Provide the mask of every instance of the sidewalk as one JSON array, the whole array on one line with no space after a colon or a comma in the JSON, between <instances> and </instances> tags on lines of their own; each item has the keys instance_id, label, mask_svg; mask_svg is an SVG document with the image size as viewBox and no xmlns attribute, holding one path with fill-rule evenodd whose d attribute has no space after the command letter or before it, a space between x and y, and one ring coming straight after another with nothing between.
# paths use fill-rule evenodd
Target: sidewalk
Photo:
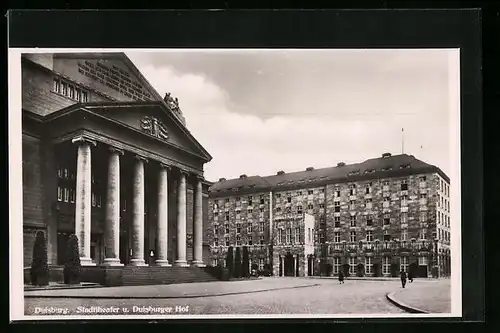
<instances>
[{"instance_id":1,"label":"sidewalk","mask_svg":"<svg viewBox=\"0 0 500 333\"><path fill-rule=\"evenodd\" d=\"M449 279L443 279L441 280L434 280L434 283L421 283L422 281L415 280L413 283L407 283L406 288L387 294L387 298L394 304L408 312L417 313L451 313L451 284Z\"/></svg>"},{"instance_id":2,"label":"sidewalk","mask_svg":"<svg viewBox=\"0 0 500 333\"><path fill-rule=\"evenodd\" d=\"M303 288L317 286L316 282L299 279L283 279L278 286L268 279L254 280L227 282L210 282L194 283L159 285L133 286L91 288L63 289L24 291L24 298L87 298L126 299L138 299L161 298L169 299L174 298L190 298L233 295L240 294L262 292L276 290Z\"/></svg>"}]
</instances>

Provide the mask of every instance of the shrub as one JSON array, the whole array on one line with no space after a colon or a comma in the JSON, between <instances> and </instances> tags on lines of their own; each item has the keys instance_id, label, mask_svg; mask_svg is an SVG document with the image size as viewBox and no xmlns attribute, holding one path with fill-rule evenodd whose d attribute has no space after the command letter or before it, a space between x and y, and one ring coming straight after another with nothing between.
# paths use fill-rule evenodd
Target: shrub
<instances>
[{"instance_id":1,"label":"shrub","mask_svg":"<svg viewBox=\"0 0 500 333\"><path fill-rule=\"evenodd\" d=\"M47 253L47 249L44 234L42 231L38 231L36 235L35 244L34 244L32 261L30 273L31 283L34 285L44 286L49 284L49 275Z\"/></svg>"},{"instance_id":2,"label":"shrub","mask_svg":"<svg viewBox=\"0 0 500 333\"><path fill-rule=\"evenodd\" d=\"M360 263L357 266L357 268L356 273L357 277L363 277L365 272L364 271L364 265Z\"/></svg>"},{"instance_id":3,"label":"shrub","mask_svg":"<svg viewBox=\"0 0 500 333\"><path fill-rule=\"evenodd\" d=\"M235 259L234 268L234 277L236 278L240 278L242 273L241 253L240 248L241 247L236 247Z\"/></svg>"},{"instance_id":4,"label":"shrub","mask_svg":"<svg viewBox=\"0 0 500 333\"><path fill-rule=\"evenodd\" d=\"M231 245L228 249L226 260L226 267L228 271L230 276L232 276L234 268L234 261L233 252L233 248Z\"/></svg>"},{"instance_id":5,"label":"shrub","mask_svg":"<svg viewBox=\"0 0 500 333\"><path fill-rule=\"evenodd\" d=\"M249 256L248 247L244 245L243 250L242 269L242 276L246 278L247 278L250 276L249 267Z\"/></svg>"},{"instance_id":6,"label":"shrub","mask_svg":"<svg viewBox=\"0 0 500 333\"><path fill-rule=\"evenodd\" d=\"M69 236L67 247L66 257L66 261L64 267L64 284L79 284L81 279L81 264L79 255L78 244L78 240L77 236L73 234Z\"/></svg>"}]
</instances>

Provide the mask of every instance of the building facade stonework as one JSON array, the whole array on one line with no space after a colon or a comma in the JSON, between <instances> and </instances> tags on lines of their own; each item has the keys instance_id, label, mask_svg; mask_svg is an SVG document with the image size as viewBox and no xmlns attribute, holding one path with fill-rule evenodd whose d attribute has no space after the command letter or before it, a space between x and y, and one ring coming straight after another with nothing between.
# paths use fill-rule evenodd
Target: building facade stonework
<instances>
[{"instance_id":1,"label":"building facade stonework","mask_svg":"<svg viewBox=\"0 0 500 333\"><path fill-rule=\"evenodd\" d=\"M335 167L316 170L310 167L305 171L287 174L281 171L274 176L262 177L256 176L248 177L244 175L238 179L221 179L210 188L209 201L209 226L206 237L211 247L212 259L220 263L224 258L226 246L254 246L256 236L261 238L259 256L264 255L264 247L270 253L265 262L271 266L274 275L337 275L341 269L348 275L379 276L397 275L401 270L411 271L418 276L449 276L451 271L450 250L450 182L448 177L437 167L425 163L410 155L385 155L352 166L341 163ZM313 216L314 224L312 231L312 250L310 254L304 252L304 242L307 238L306 216ZM262 206L252 206L252 215L244 214L248 208L248 204L240 198L261 198L265 198ZM284 273L283 268L285 255L289 263L295 262L296 271ZM253 231L255 222L260 224L259 233L250 235L246 231L250 224ZM261 215L253 216L254 209L262 209Z\"/></svg>"},{"instance_id":2,"label":"building facade stonework","mask_svg":"<svg viewBox=\"0 0 500 333\"><path fill-rule=\"evenodd\" d=\"M74 233L78 238L81 264L85 266L203 265L209 259L209 248L204 237L207 227L208 187L212 184L203 179L203 165L212 159L208 153L187 130L185 120L177 104L175 110L171 110L168 102L155 91L124 53L63 53L59 54L22 54L23 192L24 267L30 267L35 233L42 230L47 240L49 266L64 265L68 236Z\"/></svg>"}]
</instances>

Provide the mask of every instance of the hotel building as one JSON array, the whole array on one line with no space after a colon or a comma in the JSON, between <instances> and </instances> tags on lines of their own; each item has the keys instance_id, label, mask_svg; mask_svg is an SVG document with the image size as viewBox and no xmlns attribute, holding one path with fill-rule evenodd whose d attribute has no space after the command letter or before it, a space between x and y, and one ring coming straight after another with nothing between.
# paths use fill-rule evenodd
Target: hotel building
<instances>
[{"instance_id":1,"label":"hotel building","mask_svg":"<svg viewBox=\"0 0 500 333\"><path fill-rule=\"evenodd\" d=\"M208 226L205 237L211 248L211 264L216 265L224 264L228 246L248 246L252 263L258 264L261 270L267 263L275 276L336 275L341 269L350 275L383 276L397 275L401 269L409 272L410 264L417 276L449 276L450 269L450 180L438 167L425 163L408 154L394 155L386 153L380 157L349 165L341 163L334 167L317 169L311 167L299 172L287 173L280 171L275 175L263 177L242 175L236 179L221 179L209 188Z\"/></svg>"}]
</instances>

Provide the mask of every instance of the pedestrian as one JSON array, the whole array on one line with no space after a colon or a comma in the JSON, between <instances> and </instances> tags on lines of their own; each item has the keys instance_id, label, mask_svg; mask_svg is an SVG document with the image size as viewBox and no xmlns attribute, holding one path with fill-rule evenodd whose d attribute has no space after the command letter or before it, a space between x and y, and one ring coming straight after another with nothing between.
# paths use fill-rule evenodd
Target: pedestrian
<instances>
[{"instance_id":1,"label":"pedestrian","mask_svg":"<svg viewBox=\"0 0 500 333\"><path fill-rule=\"evenodd\" d=\"M406 272L403 270L401 270L400 276L401 278L402 288L405 288L407 277Z\"/></svg>"},{"instance_id":2,"label":"pedestrian","mask_svg":"<svg viewBox=\"0 0 500 333\"><path fill-rule=\"evenodd\" d=\"M340 284L344 283L344 275L342 271L339 271L338 278Z\"/></svg>"}]
</instances>

